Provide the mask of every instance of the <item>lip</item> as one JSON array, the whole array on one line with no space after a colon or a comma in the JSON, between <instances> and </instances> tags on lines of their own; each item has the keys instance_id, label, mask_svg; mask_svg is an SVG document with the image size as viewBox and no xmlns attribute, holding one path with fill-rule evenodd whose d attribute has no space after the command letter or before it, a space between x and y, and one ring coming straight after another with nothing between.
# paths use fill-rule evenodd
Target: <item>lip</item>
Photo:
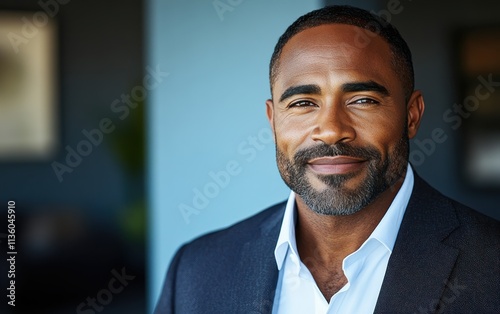
<instances>
[{"instance_id":1,"label":"lip","mask_svg":"<svg viewBox=\"0 0 500 314\"><path fill-rule=\"evenodd\" d=\"M336 156L332 157L322 157L311 159L308 163L309 167L315 172L319 174L328 175L345 174L359 170L364 166L367 160L353 157L345 156Z\"/></svg>"}]
</instances>

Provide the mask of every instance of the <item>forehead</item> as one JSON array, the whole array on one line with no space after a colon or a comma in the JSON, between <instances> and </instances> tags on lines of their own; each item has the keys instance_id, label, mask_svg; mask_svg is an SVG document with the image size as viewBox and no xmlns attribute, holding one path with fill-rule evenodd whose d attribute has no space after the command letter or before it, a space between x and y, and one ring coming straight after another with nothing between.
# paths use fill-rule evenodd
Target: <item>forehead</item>
<instances>
[{"instance_id":1,"label":"forehead","mask_svg":"<svg viewBox=\"0 0 500 314\"><path fill-rule=\"evenodd\" d=\"M304 80L321 77L330 81L349 79L373 80L382 83L389 84L393 81L399 81L392 65L392 54L388 43L379 35L359 27L345 24L327 24L310 28L298 33L289 40L284 47L280 56L274 89L280 89L297 84L304 83Z\"/></svg>"}]
</instances>

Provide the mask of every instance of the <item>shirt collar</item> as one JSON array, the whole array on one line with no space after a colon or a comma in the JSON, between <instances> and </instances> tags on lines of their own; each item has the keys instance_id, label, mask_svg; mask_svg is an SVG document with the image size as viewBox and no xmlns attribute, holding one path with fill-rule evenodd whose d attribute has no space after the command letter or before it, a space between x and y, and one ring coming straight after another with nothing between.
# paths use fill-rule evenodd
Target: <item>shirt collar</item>
<instances>
[{"instance_id":1,"label":"shirt collar","mask_svg":"<svg viewBox=\"0 0 500 314\"><path fill-rule=\"evenodd\" d=\"M404 181L401 187L384 216L365 243L371 239L375 239L383 245L392 253L401 222L411 195L414 183L414 175L410 164L408 164L407 170ZM282 268L288 249L290 249L292 255L298 256L295 235L296 214L295 201L295 193L291 190L286 206L283 220L278 239L274 253L278 269Z\"/></svg>"},{"instance_id":2,"label":"shirt collar","mask_svg":"<svg viewBox=\"0 0 500 314\"><path fill-rule=\"evenodd\" d=\"M291 190L286 206L284 216L277 243L274 253L278 269L282 267L288 248L290 248L295 255L298 256L296 245L295 230L296 215L295 204L295 193Z\"/></svg>"}]
</instances>

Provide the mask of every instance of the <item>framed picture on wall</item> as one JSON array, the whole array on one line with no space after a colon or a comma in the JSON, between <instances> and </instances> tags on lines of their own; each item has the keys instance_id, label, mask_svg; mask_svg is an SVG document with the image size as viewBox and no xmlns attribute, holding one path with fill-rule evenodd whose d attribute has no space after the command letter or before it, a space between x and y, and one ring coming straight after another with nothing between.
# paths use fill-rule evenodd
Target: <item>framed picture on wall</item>
<instances>
[{"instance_id":1,"label":"framed picture on wall","mask_svg":"<svg viewBox=\"0 0 500 314\"><path fill-rule=\"evenodd\" d=\"M460 32L457 40L458 64L458 76L461 103L457 104L461 108L458 113L461 120L456 122L457 129L459 128L462 140L460 153L463 157L462 169L467 183L477 188L496 189L500 188L500 24L495 26L479 27L466 30Z\"/></svg>"},{"instance_id":2,"label":"framed picture on wall","mask_svg":"<svg viewBox=\"0 0 500 314\"><path fill-rule=\"evenodd\" d=\"M15 11L0 11L0 161L35 161L46 160L53 156L58 146L57 113L57 29L56 22L43 12Z\"/></svg>"}]
</instances>

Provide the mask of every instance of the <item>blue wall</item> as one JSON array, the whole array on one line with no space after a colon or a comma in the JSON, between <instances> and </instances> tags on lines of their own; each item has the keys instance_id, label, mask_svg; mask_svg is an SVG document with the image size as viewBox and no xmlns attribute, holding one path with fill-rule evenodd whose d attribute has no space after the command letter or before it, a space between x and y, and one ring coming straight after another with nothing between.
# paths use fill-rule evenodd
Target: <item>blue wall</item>
<instances>
[{"instance_id":1,"label":"blue wall","mask_svg":"<svg viewBox=\"0 0 500 314\"><path fill-rule=\"evenodd\" d=\"M161 89L153 90L150 100L149 152L150 234L150 306L156 302L166 269L175 250L183 243L199 235L231 224L287 197L288 190L281 180L275 164L273 139L265 114L265 100L270 97L268 82L268 63L276 42L287 26L301 15L320 6L320 1L260 0L256 1L230 0L196 2L151 0L147 9L149 55L147 64L170 73ZM183 216L180 207L193 214ZM219 14L213 4L221 5Z\"/></svg>"}]
</instances>

